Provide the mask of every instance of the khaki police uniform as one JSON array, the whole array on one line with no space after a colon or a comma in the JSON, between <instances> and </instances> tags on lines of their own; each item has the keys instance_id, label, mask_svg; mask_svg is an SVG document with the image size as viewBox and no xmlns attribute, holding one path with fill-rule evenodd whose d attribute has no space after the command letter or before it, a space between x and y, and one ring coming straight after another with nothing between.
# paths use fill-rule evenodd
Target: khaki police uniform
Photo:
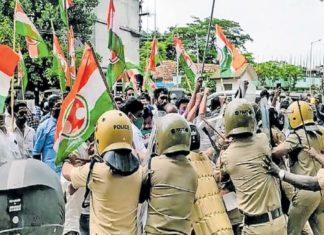
<instances>
[{"instance_id":1,"label":"khaki police uniform","mask_svg":"<svg viewBox=\"0 0 324 235\"><path fill-rule=\"evenodd\" d=\"M90 204L90 235L99 235L120 234L135 235L137 231L136 223L137 215L137 210L139 197L142 178L141 168L131 175L127 176L115 176L105 163L96 163L92 171L89 187L91 191ZM86 186L86 181L89 171L89 164L72 169L71 180L73 187L77 188Z\"/></svg>"},{"instance_id":2,"label":"khaki police uniform","mask_svg":"<svg viewBox=\"0 0 324 235\"><path fill-rule=\"evenodd\" d=\"M319 206L323 200L320 192L315 192L303 190L295 188L288 214L289 215L288 224L288 234L299 235L308 219L313 215L318 227L320 234L324 234L324 219L319 219L324 216L323 211ZM302 175L315 176L321 167L319 163L310 157L308 153L302 149L308 148L308 145L305 132L303 128L299 128L292 133L287 137L286 141L279 145L278 148L287 150L289 152L290 166L291 173ZM319 151L322 147L323 143L321 143L321 136L314 132L313 135L308 135L310 146Z\"/></svg>"},{"instance_id":3,"label":"khaki police uniform","mask_svg":"<svg viewBox=\"0 0 324 235\"><path fill-rule=\"evenodd\" d=\"M198 184L198 178L194 169L185 155L179 154L168 158L166 155L162 155L155 157L151 160L151 169L152 173L151 178L151 188L150 199L148 202L148 215L145 230L145 234L190 234L191 228L191 223L192 209Z\"/></svg>"},{"instance_id":4,"label":"khaki police uniform","mask_svg":"<svg viewBox=\"0 0 324 235\"><path fill-rule=\"evenodd\" d=\"M221 158L221 166L222 172L229 175L235 187L236 191L238 206L244 215L244 225L242 233L246 235L251 234L274 235L283 235L287 234L286 220L281 211L281 202L279 186L277 180L266 172L262 165L264 157L271 155L271 152L268 140L265 134L261 133L242 139L235 139L224 152Z\"/></svg>"},{"instance_id":5,"label":"khaki police uniform","mask_svg":"<svg viewBox=\"0 0 324 235\"><path fill-rule=\"evenodd\" d=\"M213 175L213 171L211 163L207 156L201 152L191 151L187 157L198 175L198 186L195 198L192 220L192 224L196 235L211 235L215 234L220 235L233 235L232 227L224 206L223 200Z\"/></svg>"}]
</instances>

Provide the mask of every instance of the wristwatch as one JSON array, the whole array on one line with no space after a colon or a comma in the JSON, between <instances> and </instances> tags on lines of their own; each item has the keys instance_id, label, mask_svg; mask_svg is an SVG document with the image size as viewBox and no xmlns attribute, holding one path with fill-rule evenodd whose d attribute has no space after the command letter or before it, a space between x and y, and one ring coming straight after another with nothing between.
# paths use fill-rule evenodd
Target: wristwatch
<instances>
[{"instance_id":1,"label":"wristwatch","mask_svg":"<svg viewBox=\"0 0 324 235\"><path fill-rule=\"evenodd\" d=\"M283 180L285 176L285 171L284 170L280 170L278 174L280 180Z\"/></svg>"}]
</instances>

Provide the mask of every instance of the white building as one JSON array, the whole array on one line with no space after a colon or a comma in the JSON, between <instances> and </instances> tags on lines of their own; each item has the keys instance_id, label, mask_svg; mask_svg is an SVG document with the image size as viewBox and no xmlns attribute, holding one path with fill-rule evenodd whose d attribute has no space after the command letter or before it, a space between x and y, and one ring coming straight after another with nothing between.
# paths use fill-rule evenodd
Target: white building
<instances>
[{"instance_id":1,"label":"white building","mask_svg":"<svg viewBox=\"0 0 324 235\"><path fill-rule=\"evenodd\" d=\"M116 15L116 20L120 26L120 35L124 44L125 58L133 63L138 64L139 62L139 39L139 0L114 0L115 9ZM95 25L94 30L92 41L95 50L102 58L101 62L101 66L105 69L108 63L108 47L107 49L108 41L107 22L108 6L110 0L100 0L98 7L95 9L97 18L97 21Z\"/></svg>"}]
</instances>

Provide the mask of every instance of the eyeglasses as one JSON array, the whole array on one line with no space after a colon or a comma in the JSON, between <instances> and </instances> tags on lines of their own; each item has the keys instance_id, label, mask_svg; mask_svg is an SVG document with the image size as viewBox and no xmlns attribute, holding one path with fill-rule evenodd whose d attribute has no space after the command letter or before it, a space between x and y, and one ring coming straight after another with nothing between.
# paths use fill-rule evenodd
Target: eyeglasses
<instances>
[{"instance_id":1,"label":"eyeglasses","mask_svg":"<svg viewBox=\"0 0 324 235\"><path fill-rule=\"evenodd\" d=\"M162 100L167 100L169 98L166 96L160 96L159 98Z\"/></svg>"},{"instance_id":2,"label":"eyeglasses","mask_svg":"<svg viewBox=\"0 0 324 235\"><path fill-rule=\"evenodd\" d=\"M134 96L134 93L127 93L127 96Z\"/></svg>"}]
</instances>

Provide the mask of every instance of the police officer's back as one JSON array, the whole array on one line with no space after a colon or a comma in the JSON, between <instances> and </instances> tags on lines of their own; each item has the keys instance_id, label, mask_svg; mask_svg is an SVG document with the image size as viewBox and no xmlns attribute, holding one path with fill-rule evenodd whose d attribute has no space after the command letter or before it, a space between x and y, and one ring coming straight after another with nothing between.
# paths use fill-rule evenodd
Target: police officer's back
<instances>
[{"instance_id":1,"label":"police officer's back","mask_svg":"<svg viewBox=\"0 0 324 235\"><path fill-rule=\"evenodd\" d=\"M243 99L237 99L229 103L225 111L225 129L227 137L232 137L233 141L221 157L221 165L223 173L228 174L234 185L236 191L238 206L244 216L244 221L243 234L250 234L277 235L286 234L286 225L285 220L282 214L279 188L275 178L266 174L265 170L262 166L263 158L271 155L271 151L268 138L265 134L254 134L256 124L254 111L252 105Z\"/></svg>"},{"instance_id":2,"label":"police officer's back","mask_svg":"<svg viewBox=\"0 0 324 235\"><path fill-rule=\"evenodd\" d=\"M197 187L197 174L185 156L189 153L190 141L190 128L186 121L179 115L171 113L158 120L157 125L157 130L156 139L158 156L152 158L150 164L151 179L150 198L148 204L148 216L145 228L146 234L188 234L191 229L191 214Z\"/></svg>"}]
</instances>

